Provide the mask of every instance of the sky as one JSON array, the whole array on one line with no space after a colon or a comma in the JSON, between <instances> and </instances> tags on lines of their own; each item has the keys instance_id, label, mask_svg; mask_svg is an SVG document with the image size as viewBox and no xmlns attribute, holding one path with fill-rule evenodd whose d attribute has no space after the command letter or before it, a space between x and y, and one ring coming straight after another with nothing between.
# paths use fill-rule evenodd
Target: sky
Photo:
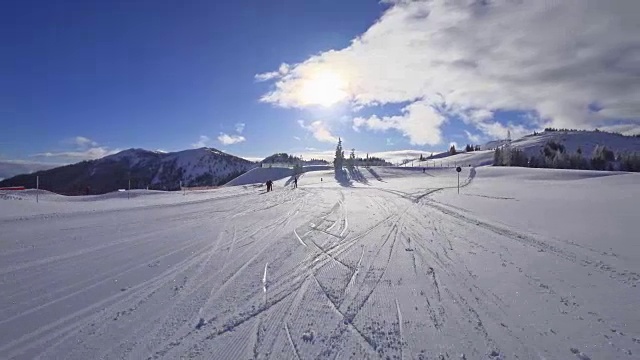
<instances>
[{"instance_id":1,"label":"sky","mask_svg":"<svg viewBox=\"0 0 640 360\"><path fill-rule=\"evenodd\" d=\"M635 0L496 1L486 0L369 1L361 0L185 1L23 1L7 2L0 13L0 160L22 163L68 163L97 158L129 148L174 151L207 146L255 160L280 151L311 158L331 154L339 136L347 149L386 155L443 151L453 144L481 143L506 137L509 130L513 139L548 126L585 129L597 128L629 134L640 133L640 4Z\"/></svg>"}]
</instances>

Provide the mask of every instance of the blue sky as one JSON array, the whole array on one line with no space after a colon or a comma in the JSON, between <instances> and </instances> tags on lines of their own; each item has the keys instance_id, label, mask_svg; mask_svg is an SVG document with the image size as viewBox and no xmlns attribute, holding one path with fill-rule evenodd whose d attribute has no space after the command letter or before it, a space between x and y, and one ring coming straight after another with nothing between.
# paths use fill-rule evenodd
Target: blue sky
<instances>
[{"instance_id":1,"label":"blue sky","mask_svg":"<svg viewBox=\"0 0 640 360\"><path fill-rule=\"evenodd\" d=\"M559 4L550 17L548 8L535 5L478 5L471 1L454 6L443 1L394 3L359 0L285 1L219 1L15 1L6 3L0 16L0 158L67 163L100 156L130 147L175 151L203 145L215 147L240 156L263 157L279 151L315 156L334 148L337 135L345 139L345 147L371 152L383 152L413 149L429 152L448 148L450 142L462 144L505 136L508 129L518 136L547 125L587 128L608 126L627 133L638 129L637 85L624 84L619 71L637 75L638 65L635 50L624 50L636 40L627 34L636 24L621 17L630 10L621 6L594 12L586 7L581 22L559 21L571 9ZM606 50L583 41L581 31L569 32L576 38L560 38L539 30L541 23L552 30L594 25L588 36L597 40L610 39ZM553 54L549 63L527 62L522 54ZM558 52L569 44L591 56L578 62L574 52ZM596 25L615 16L621 26L604 30ZM520 31L522 43L503 30L511 26ZM594 78L584 83L585 74ZM597 60L608 55L607 62Z\"/></svg>"}]
</instances>

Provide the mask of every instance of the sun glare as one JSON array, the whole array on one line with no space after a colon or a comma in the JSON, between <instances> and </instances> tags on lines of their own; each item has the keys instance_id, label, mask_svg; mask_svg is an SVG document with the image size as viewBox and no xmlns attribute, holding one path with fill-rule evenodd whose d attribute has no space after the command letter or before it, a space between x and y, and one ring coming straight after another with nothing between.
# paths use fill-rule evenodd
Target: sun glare
<instances>
[{"instance_id":1,"label":"sun glare","mask_svg":"<svg viewBox=\"0 0 640 360\"><path fill-rule=\"evenodd\" d=\"M346 89L347 85L343 78L335 72L327 71L316 73L313 77L306 79L302 87L301 98L304 104L309 105L319 105L327 107L331 106L347 98L347 93Z\"/></svg>"}]
</instances>

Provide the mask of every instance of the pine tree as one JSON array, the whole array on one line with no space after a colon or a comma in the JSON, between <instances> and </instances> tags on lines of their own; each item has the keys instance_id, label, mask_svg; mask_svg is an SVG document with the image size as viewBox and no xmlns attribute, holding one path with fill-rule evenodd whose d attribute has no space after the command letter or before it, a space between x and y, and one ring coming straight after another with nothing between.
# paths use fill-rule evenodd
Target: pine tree
<instances>
[{"instance_id":1,"label":"pine tree","mask_svg":"<svg viewBox=\"0 0 640 360\"><path fill-rule=\"evenodd\" d=\"M495 149L494 154L494 161L493 165L496 166L503 166L502 159L501 149L499 147Z\"/></svg>"},{"instance_id":2,"label":"pine tree","mask_svg":"<svg viewBox=\"0 0 640 360\"><path fill-rule=\"evenodd\" d=\"M450 149L449 151L451 155L456 155L457 153L455 146L456 145L451 145Z\"/></svg>"},{"instance_id":3,"label":"pine tree","mask_svg":"<svg viewBox=\"0 0 640 360\"><path fill-rule=\"evenodd\" d=\"M336 171L341 171L343 166L344 154L344 152L342 148L342 142L340 138L337 145L334 162L334 167Z\"/></svg>"},{"instance_id":4,"label":"pine tree","mask_svg":"<svg viewBox=\"0 0 640 360\"><path fill-rule=\"evenodd\" d=\"M350 167L351 168L355 166L356 157L355 153L355 149L353 147L349 156L348 163L348 167Z\"/></svg>"}]
</instances>

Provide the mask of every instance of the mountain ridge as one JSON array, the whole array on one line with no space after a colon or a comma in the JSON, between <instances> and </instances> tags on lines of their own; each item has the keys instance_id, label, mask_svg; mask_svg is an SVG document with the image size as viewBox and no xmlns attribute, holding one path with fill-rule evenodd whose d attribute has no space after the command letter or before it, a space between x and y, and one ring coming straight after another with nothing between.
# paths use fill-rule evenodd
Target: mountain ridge
<instances>
[{"instance_id":1,"label":"mountain ridge","mask_svg":"<svg viewBox=\"0 0 640 360\"><path fill-rule=\"evenodd\" d=\"M256 164L247 160L224 152L214 148L203 147L199 148L167 153L136 148L132 148L94 160L89 160L23 175L19 175L0 181L0 187L13 186L23 186L34 189L36 185L36 177L40 176L40 188L64 195L101 194L129 187L129 181L132 188L145 188L161 190L176 190L183 186L214 186L221 185L253 168Z\"/></svg>"}]
</instances>

